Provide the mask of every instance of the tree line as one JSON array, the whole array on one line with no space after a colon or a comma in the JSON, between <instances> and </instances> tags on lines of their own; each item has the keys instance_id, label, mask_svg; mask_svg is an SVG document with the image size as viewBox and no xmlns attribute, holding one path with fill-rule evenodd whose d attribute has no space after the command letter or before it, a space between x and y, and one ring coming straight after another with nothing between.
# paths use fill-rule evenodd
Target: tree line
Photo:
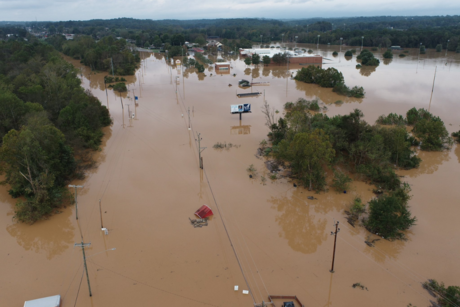
<instances>
[{"instance_id":1,"label":"tree line","mask_svg":"<svg viewBox=\"0 0 460 307\"><path fill-rule=\"evenodd\" d=\"M18 200L15 207L15 217L20 221L32 223L55 212L64 202L69 200L66 183L75 178L82 178L84 168L91 164L90 152L99 148L103 135L102 128L112 123L107 107L101 105L100 101L80 86L81 82L74 67L62 59L59 53L50 45L39 42L31 43L12 41L0 43L0 173L5 175L4 183L9 185L9 194Z\"/></svg>"}]
</instances>

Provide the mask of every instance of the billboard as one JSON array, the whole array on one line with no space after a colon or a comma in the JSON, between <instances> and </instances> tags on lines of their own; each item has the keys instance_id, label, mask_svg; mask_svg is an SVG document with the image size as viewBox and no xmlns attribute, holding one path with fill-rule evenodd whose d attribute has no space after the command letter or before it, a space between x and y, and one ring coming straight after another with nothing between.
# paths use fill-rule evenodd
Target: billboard
<instances>
[{"instance_id":1,"label":"billboard","mask_svg":"<svg viewBox=\"0 0 460 307\"><path fill-rule=\"evenodd\" d=\"M239 113L247 113L251 112L251 104L240 104L236 105L231 105L231 112L232 114Z\"/></svg>"}]
</instances>

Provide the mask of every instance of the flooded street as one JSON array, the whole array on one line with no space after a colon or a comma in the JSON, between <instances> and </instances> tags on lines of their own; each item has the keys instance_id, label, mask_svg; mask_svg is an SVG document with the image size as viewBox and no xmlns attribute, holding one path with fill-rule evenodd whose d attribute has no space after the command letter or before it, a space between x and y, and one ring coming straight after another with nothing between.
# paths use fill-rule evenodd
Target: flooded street
<instances>
[{"instance_id":1,"label":"flooded street","mask_svg":"<svg viewBox=\"0 0 460 307\"><path fill-rule=\"evenodd\" d=\"M260 141L267 138L268 129L261 108L264 99L282 116L284 103L302 98L319 100L328 106L327 115L347 114L357 107L362 110L368 123L373 124L380 115L391 113L405 114L412 107L428 109L444 121L449 133L460 130L459 104L460 54L429 51L419 57L418 50L410 50L406 57L400 59L398 51L390 62L382 59L383 50L373 53L382 61L379 67L356 69L356 54L349 60L331 55L339 46L320 46L318 51L324 58L322 68L335 67L342 72L348 86L363 86L367 95L362 99L339 96L330 89L295 81L289 76L302 66L286 66L248 67L236 56L229 57L232 66L229 73L217 73L211 64L203 73L168 65L162 54L142 54L142 64L135 76L126 77L129 91L120 95L104 88L104 73L92 74L87 67L82 67L82 85L108 107L114 123L105 129L104 143L95 155L97 167L90 170L84 180L71 182L85 187L78 190L78 221L74 205L44 221L31 225L17 224L12 219L15 200L10 197L5 186L0 186L0 237L2 244L0 256L0 306L22 306L25 300L60 294L63 306L251 306L267 301L269 295L296 295L305 306L422 306L429 306L433 298L420 285L430 277L449 285L460 285L460 246L456 231L456 219L460 214L460 146L456 144L449 150L442 152L419 152L422 162L418 169L397 172L412 186L410 209L418 223L407 232L408 241L378 241L371 248L363 241L378 238L359 226L353 227L345 220L345 213L356 195L367 201L374 197L371 186L356 179L347 195L332 191L319 194L297 187L287 178L272 180L262 158L255 155ZM205 203L215 212L205 228L193 228L188 219ZM253 98L237 98L235 94L252 91L238 87L238 79L269 81L270 85L251 88L264 94ZM242 120L230 113L230 104L252 103L252 113L244 114ZM330 235L336 221L340 221L334 274L330 273L334 237ZM73 245L82 242L92 244L85 249L92 294L89 298L81 248ZM204 169L199 168L197 133L200 133ZM237 144L229 149L213 149L216 142ZM252 163L259 174L250 179L246 170ZM316 45L297 44L301 48L316 50ZM431 102L432 86L436 65L437 73ZM351 287L356 283L364 285L367 290ZM108 236L101 231L101 221L108 230ZM281 306L282 300L275 300L275 306ZM79 68L78 61L67 59ZM241 290L250 290L247 296Z\"/></svg>"}]
</instances>

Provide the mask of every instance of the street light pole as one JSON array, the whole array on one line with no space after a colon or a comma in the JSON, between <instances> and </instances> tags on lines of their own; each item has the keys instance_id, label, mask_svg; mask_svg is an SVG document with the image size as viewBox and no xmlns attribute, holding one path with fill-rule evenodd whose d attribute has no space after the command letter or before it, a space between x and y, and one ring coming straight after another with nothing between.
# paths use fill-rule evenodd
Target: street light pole
<instances>
[{"instance_id":1,"label":"street light pole","mask_svg":"<svg viewBox=\"0 0 460 307\"><path fill-rule=\"evenodd\" d=\"M80 243L76 243L75 242L74 247L81 247L82 249L84 263L84 267L86 272L87 280L89 291L89 296L92 297L92 295L89 278L86 261L86 257L84 249L86 245L88 247L92 244L90 243L83 243L83 241Z\"/></svg>"}]
</instances>

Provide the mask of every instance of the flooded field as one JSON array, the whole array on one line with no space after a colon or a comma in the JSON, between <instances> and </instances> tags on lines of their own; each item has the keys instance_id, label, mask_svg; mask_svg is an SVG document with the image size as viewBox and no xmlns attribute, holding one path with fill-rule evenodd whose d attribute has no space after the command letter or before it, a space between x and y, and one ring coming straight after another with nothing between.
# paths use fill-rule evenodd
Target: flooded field
<instances>
[{"instance_id":1,"label":"flooded field","mask_svg":"<svg viewBox=\"0 0 460 307\"><path fill-rule=\"evenodd\" d=\"M355 69L356 55L350 60L331 54L340 47L297 44L302 48L311 49L325 57L322 68L335 67L342 72L348 86L363 86L366 92L364 99L347 98L315 85L297 82L289 76L302 66L247 66L237 56L223 57L231 62L230 72L218 73L211 64L202 75L190 69L169 65L163 55L143 53L141 68L128 81L129 91L120 96L109 89L106 95L103 73L92 73L82 66L82 85L108 107L115 123L106 129L101 151L96 153L97 167L89 171L85 180L71 183L85 186L78 191L78 221L74 206L65 208L48 220L31 225L16 224L12 219L15 200L8 195L6 186L0 186L0 235L2 246L0 257L0 306L21 306L25 300L60 294L63 306L251 306L267 301L269 295L295 295L306 306L428 306L433 298L420 285L430 277L449 285L460 285L459 244L456 219L460 214L460 145L443 152L419 152L422 162L418 169L398 172L412 187L411 211L418 223L407 233L408 241L378 241L371 248L363 241L378 238L359 226L355 228L348 224L343 213L357 194L366 202L373 197L372 186L353 180L352 189L346 195L332 192L317 194L293 185L289 178L271 180L262 158L256 156L258 145L268 132L261 109L264 99L282 115L284 103L302 98L319 100L327 105L326 115L346 114L356 108L362 109L366 122L373 123L382 114L395 113L404 114L413 107L428 109L444 121L449 132L460 131L460 103L459 98L460 54L429 51L419 57L418 50L409 50L408 57L383 60L381 51L374 52L382 63L376 68ZM206 227L194 228L188 220L203 203L209 205L215 213ZM254 98L237 98L236 93L252 91L238 87L237 80L244 79L271 82L268 86L252 87L263 94ZM230 113L230 104L252 103L252 113L244 114L242 120ZM330 272L334 237L330 235L336 221L340 221L334 274ZM92 295L88 293L81 248L73 245L82 241L92 245L85 249ZM204 171L199 168L197 133L200 133ZM229 149L213 149L216 142L237 144ZM252 163L259 174L250 179L246 170ZM430 104L435 66L437 70L435 87ZM355 282L364 285L368 289L352 288ZM101 222L108 230L108 236L101 231ZM275 300L275 306L281 306L282 300ZM69 60L79 69L78 61Z\"/></svg>"}]
</instances>

